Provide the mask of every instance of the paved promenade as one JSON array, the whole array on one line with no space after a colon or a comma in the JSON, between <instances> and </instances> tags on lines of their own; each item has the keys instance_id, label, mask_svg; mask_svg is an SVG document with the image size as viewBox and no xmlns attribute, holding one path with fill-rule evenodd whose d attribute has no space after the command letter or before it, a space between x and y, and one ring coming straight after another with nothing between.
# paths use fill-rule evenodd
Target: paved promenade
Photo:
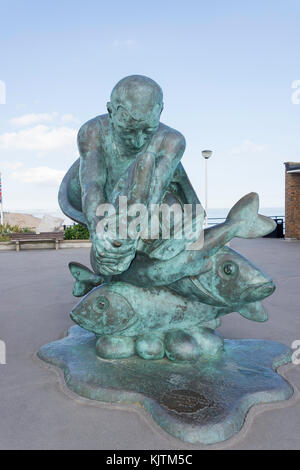
<instances>
[{"instance_id":1,"label":"paved promenade","mask_svg":"<svg viewBox=\"0 0 300 470\"><path fill-rule=\"evenodd\" d=\"M87 264L89 259L89 249L65 249L57 251L53 250L10 252L0 252L0 339L7 343L7 365L0 365L0 449L192 449L196 446L187 445L173 438L159 428L143 410L134 406L129 407L94 403L73 395L65 389L57 371L36 358L35 353L42 345L64 336L65 332L73 324L68 315L76 301L72 294L73 281L66 264L72 260ZM277 286L275 293L265 301L271 319L265 324L251 322L234 313L224 318L220 331L226 338L253 338L279 341L290 346L294 340L300 340L300 243L274 239L242 240L236 239L230 244L272 276ZM275 405L264 405L251 410L244 428L239 435L224 443L208 448L247 449L300 449L300 366L287 366L280 369L296 390L295 396L290 401Z\"/></svg>"}]
</instances>

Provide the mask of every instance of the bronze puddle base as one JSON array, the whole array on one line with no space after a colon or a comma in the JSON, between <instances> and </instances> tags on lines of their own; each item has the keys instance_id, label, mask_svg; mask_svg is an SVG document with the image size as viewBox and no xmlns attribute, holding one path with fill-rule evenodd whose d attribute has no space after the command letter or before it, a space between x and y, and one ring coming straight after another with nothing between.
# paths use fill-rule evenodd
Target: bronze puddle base
<instances>
[{"instance_id":1,"label":"bronze puddle base","mask_svg":"<svg viewBox=\"0 0 300 470\"><path fill-rule=\"evenodd\" d=\"M291 350L281 343L259 340L225 340L225 349L220 357L209 359L201 358L195 362L171 362L166 358L154 361L142 359L136 356L127 359L109 360L101 360L96 355L95 348L96 336L77 326L72 326L66 338L44 345L37 354L41 359L64 370L66 385L74 392L89 399L113 403L140 403L163 429L178 439L194 444L212 444L226 440L238 432L242 427L249 408L256 404L273 402L290 399L294 389L275 371L278 367L291 361Z\"/></svg>"}]
</instances>

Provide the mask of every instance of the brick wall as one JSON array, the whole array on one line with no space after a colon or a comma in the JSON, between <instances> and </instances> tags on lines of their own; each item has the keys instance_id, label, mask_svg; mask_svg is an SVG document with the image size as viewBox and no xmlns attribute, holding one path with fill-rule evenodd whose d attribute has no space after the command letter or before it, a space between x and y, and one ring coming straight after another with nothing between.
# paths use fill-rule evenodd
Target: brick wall
<instances>
[{"instance_id":1,"label":"brick wall","mask_svg":"<svg viewBox=\"0 0 300 470\"><path fill-rule=\"evenodd\" d=\"M285 178L285 238L300 239L300 173L287 173L286 171ZM300 165L300 163L288 162L290 164Z\"/></svg>"}]
</instances>

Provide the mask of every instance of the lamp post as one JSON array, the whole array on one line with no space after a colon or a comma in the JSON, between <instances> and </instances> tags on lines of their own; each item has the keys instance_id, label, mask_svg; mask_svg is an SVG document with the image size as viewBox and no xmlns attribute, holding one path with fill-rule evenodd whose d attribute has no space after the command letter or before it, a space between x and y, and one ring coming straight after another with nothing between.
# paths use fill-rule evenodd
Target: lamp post
<instances>
[{"instance_id":1,"label":"lamp post","mask_svg":"<svg viewBox=\"0 0 300 470\"><path fill-rule=\"evenodd\" d=\"M2 194L2 184L1 171L0 174L0 222L2 226L4 224L3 211Z\"/></svg>"},{"instance_id":2,"label":"lamp post","mask_svg":"<svg viewBox=\"0 0 300 470\"><path fill-rule=\"evenodd\" d=\"M212 155L212 151L210 150L203 150L202 153L202 155L205 160L205 209L206 215L204 224L206 228L208 225L208 215L207 217L208 211L208 160L211 156Z\"/></svg>"}]
</instances>

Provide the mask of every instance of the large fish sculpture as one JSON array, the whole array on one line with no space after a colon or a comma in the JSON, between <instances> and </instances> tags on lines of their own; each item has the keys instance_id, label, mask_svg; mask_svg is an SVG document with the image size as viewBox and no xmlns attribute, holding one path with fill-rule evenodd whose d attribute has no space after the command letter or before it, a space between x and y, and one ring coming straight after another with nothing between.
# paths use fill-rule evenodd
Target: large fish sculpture
<instances>
[{"instance_id":1,"label":"large fish sculpture","mask_svg":"<svg viewBox=\"0 0 300 470\"><path fill-rule=\"evenodd\" d=\"M275 286L271 278L244 257L225 244L234 237L252 238L264 235L274 229L274 221L258 214L258 198L255 193L251 193L240 200L230 211L225 223L205 230L203 249L197 255L197 273L177 279L176 275L178 271L175 259L167 261L155 260L142 255L134 260L128 271L114 277L115 281L103 284L100 277L87 268L77 263L70 263L70 270L76 280L74 292L81 295L90 291L74 308L71 313L72 320L82 327L95 333L98 337L105 336L125 337L134 339L152 332L158 335L167 335L177 330L193 331L197 328L209 328L214 329L219 325L221 317L232 312L237 312L247 319L260 322L267 321L268 315L260 301L273 293ZM157 282L157 272L166 262L170 263L162 282L162 275Z\"/></svg>"},{"instance_id":2,"label":"large fish sculpture","mask_svg":"<svg viewBox=\"0 0 300 470\"><path fill-rule=\"evenodd\" d=\"M230 248L224 246L217 254L213 256L211 269L202 275L196 277L186 278L168 287L156 287L146 288L123 282L115 282L96 287L81 300L74 308L71 313L71 319L82 327L99 335L105 335L136 336L153 330L162 332L181 327L190 328L196 326L204 326L226 314L233 312L237 312L250 320L263 322L267 320L267 314L260 301L271 294L276 289L271 279L242 256ZM186 298L182 295L185 290Z\"/></svg>"}]
</instances>

